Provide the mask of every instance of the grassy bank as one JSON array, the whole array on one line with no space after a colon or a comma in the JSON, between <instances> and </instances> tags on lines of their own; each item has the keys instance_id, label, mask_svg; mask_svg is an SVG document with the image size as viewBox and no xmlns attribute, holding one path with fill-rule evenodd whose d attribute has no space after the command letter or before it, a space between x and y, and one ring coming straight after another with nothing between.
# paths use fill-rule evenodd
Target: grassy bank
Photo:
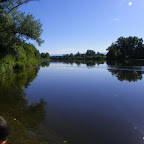
<instances>
[{"instance_id":1,"label":"grassy bank","mask_svg":"<svg viewBox=\"0 0 144 144\"><path fill-rule=\"evenodd\" d=\"M19 48L17 52L15 53L11 52L8 54L9 53L5 53L1 54L0 61L0 73L3 73L19 69L23 70L27 68L27 67L38 66L43 62L45 61L49 62L50 60L49 55L48 53L44 53L40 54L38 50L32 45L30 44L26 44L25 47L23 47Z\"/></svg>"}]
</instances>

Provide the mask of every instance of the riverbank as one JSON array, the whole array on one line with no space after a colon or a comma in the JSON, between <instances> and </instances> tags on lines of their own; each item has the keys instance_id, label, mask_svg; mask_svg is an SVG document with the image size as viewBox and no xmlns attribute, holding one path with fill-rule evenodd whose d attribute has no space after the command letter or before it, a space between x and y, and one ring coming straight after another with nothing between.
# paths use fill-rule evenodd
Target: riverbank
<instances>
[{"instance_id":1,"label":"riverbank","mask_svg":"<svg viewBox=\"0 0 144 144\"><path fill-rule=\"evenodd\" d=\"M37 67L44 63L45 62L49 63L50 62L50 58L49 56L45 57L42 57L38 50L37 50L34 48L27 47L25 51L23 49L21 54L20 56L16 56L12 54L5 54L5 56L4 57L0 57L0 74L7 72L10 72L16 70L25 70L27 68L35 66ZM27 52L28 49L31 49L31 51ZM47 53L43 53L43 55L47 55Z\"/></svg>"},{"instance_id":2,"label":"riverbank","mask_svg":"<svg viewBox=\"0 0 144 144\"><path fill-rule=\"evenodd\" d=\"M59 143L57 144L62 144L64 139L51 129L45 130L43 129L41 125L42 121L45 119L46 115L45 106L47 103L42 99L41 99L36 103L29 104L28 100L26 96L26 89L30 87L31 83L35 80L40 69L40 67L32 67L30 68L25 68L27 69L8 73L3 73L3 75L0 75L0 115L4 117L8 122L11 127L11 133L9 138L7 142L9 144L13 143L18 144L22 143L33 144L47 144L47 142L50 142L50 144Z\"/></svg>"}]
</instances>

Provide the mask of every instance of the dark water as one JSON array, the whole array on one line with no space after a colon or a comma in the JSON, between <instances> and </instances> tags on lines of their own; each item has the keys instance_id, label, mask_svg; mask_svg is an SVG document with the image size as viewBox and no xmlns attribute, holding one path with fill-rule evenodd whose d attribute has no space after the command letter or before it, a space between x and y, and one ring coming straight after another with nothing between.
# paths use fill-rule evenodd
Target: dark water
<instances>
[{"instance_id":1,"label":"dark water","mask_svg":"<svg viewBox=\"0 0 144 144\"><path fill-rule=\"evenodd\" d=\"M20 72L4 75L0 77L0 113L11 122L13 130L13 137L10 137L8 143L17 143L21 142L26 143L29 141L29 143L40 143L41 139L43 143L54 144L59 144L63 143L74 144L144 144L144 138L144 82L143 78L144 74L144 64L142 63L133 64L129 63L125 63L125 65L119 63L87 64L74 64L58 63L52 62L49 67L41 67L40 70L36 68L30 69L24 72ZM19 137L15 136L19 135Z\"/></svg>"}]
</instances>

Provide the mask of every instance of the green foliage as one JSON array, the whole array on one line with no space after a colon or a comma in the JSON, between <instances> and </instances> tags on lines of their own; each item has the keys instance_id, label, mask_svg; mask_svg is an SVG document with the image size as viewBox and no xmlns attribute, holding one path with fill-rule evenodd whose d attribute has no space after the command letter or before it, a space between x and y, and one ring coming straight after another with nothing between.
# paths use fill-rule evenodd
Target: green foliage
<instances>
[{"instance_id":1,"label":"green foliage","mask_svg":"<svg viewBox=\"0 0 144 144\"><path fill-rule=\"evenodd\" d=\"M15 54L10 54L3 57L1 57L0 62L0 72L4 72L9 71L13 69L25 69L27 67L36 66L40 65L40 54L38 50L36 50L36 48L31 44L24 44L23 47L18 47L20 48L15 49Z\"/></svg>"},{"instance_id":2,"label":"green foliage","mask_svg":"<svg viewBox=\"0 0 144 144\"><path fill-rule=\"evenodd\" d=\"M17 21L16 26L16 30L18 34L19 38L23 38L35 40L39 45L44 42L40 39L40 37L42 30L41 28L42 26L39 20L35 20L33 16L34 15L26 15L23 13L19 14L18 15L18 16L16 20L17 20L16 23Z\"/></svg>"},{"instance_id":3,"label":"green foliage","mask_svg":"<svg viewBox=\"0 0 144 144\"><path fill-rule=\"evenodd\" d=\"M78 51L75 56L78 57L82 56L81 55Z\"/></svg>"},{"instance_id":4,"label":"green foliage","mask_svg":"<svg viewBox=\"0 0 144 144\"><path fill-rule=\"evenodd\" d=\"M20 61L17 61L15 65L15 69L24 69L25 68L25 64Z\"/></svg>"},{"instance_id":5,"label":"green foliage","mask_svg":"<svg viewBox=\"0 0 144 144\"><path fill-rule=\"evenodd\" d=\"M49 62L50 58L49 53L41 53L40 57L41 55L41 59L46 60L48 60Z\"/></svg>"},{"instance_id":6,"label":"green foliage","mask_svg":"<svg viewBox=\"0 0 144 144\"><path fill-rule=\"evenodd\" d=\"M0 6L1 12L2 12L6 11L4 12L9 13L13 11L18 8L18 7L31 1L37 1L35 0L0 0Z\"/></svg>"},{"instance_id":7,"label":"green foliage","mask_svg":"<svg viewBox=\"0 0 144 144\"><path fill-rule=\"evenodd\" d=\"M30 14L27 14L27 15L23 12L18 11L18 7L23 4L31 1L33 0L0 0L0 22L1 20L0 27L0 72L4 72L14 68L18 68L22 69L27 66L38 65L40 64L40 56L39 51L31 44L25 42L30 39L36 41L40 46L43 42L43 41L40 36L41 36L42 30L41 28L42 26L39 20L35 20L34 16ZM12 61L11 63L9 59L13 60Z\"/></svg>"},{"instance_id":8,"label":"green foliage","mask_svg":"<svg viewBox=\"0 0 144 144\"><path fill-rule=\"evenodd\" d=\"M52 56L51 59L54 60L62 60L60 61L64 60L68 61L68 60L72 61L71 60L75 61L78 60L87 61L94 60L92 61L105 60L106 58L106 56L105 55L98 52L96 55L95 51L91 50L86 50L88 51L84 54L80 54L79 52L75 54L75 55L71 53L72 54L68 54L61 56Z\"/></svg>"},{"instance_id":9,"label":"green foliage","mask_svg":"<svg viewBox=\"0 0 144 144\"><path fill-rule=\"evenodd\" d=\"M87 50L86 55L89 56L94 56L95 55L95 51L93 50Z\"/></svg>"},{"instance_id":10,"label":"green foliage","mask_svg":"<svg viewBox=\"0 0 144 144\"><path fill-rule=\"evenodd\" d=\"M8 71L11 71L13 68L15 64L15 58L14 57L10 55L6 55L3 59L0 59L0 73Z\"/></svg>"},{"instance_id":11,"label":"green foliage","mask_svg":"<svg viewBox=\"0 0 144 144\"><path fill-rule=\"evenodd\" d=\"M118 38L116 42L114 43L109 47L108 48L107 58L111 60L122 59L143 59L144 57L144 47L142 38L135 37L131 37L132 36L125 38L126 37L122 37Z\"/></svg>"}]
</instances>

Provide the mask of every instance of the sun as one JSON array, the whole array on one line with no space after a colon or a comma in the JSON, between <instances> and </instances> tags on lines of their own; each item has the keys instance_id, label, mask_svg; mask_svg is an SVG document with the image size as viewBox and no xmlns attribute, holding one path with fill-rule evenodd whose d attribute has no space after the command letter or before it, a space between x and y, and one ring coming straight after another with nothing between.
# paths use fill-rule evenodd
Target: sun
<instances>
[{"instance_id":1,"label":"sun","mask_svg":"<svg viewBox=\"0 0 144 144\"><path fill-rule=\"evenodd\" d=\"M132 4L132 2L129 2L128 5L131 6Z\"/></svg>"}]
</instances>

